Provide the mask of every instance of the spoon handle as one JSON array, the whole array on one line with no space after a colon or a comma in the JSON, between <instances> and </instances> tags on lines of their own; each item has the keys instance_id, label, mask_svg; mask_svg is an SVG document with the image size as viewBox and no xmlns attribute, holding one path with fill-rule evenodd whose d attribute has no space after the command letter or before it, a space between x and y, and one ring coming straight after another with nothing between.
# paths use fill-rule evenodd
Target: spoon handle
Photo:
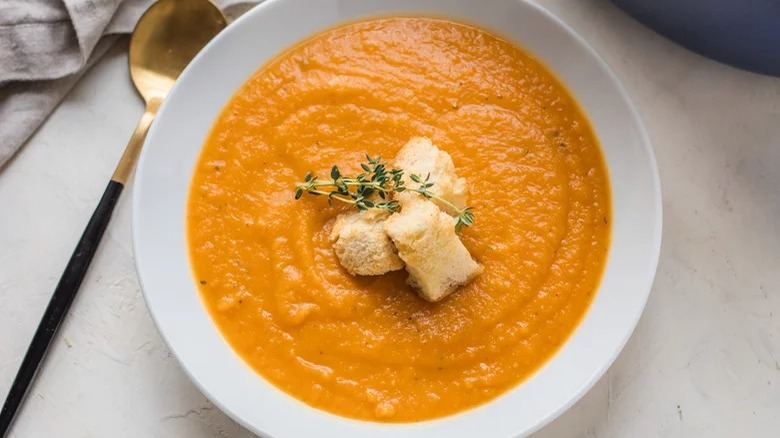
<instances>
[{"instance_id":1,"label":"spoon handle","mask_svg":"<svg viewBox=\"0 0 780 438\"><path fill-rule=\"evenodd\" d=\"M99 203L89 221L57 285L10 389L0 413L0 437L6 437L17 411L23 402L30 386L38 371L41 363L58 329L77 293L108 224L123 188L134 166L149 127L154 117L158 103L145 112L130 140L112 178L109 182Z\"/></svg>"},{"instance_id":2,"label":"spoon handle","mask_svg":"<svg viewBox=\"0 0 780 438\"><path fill-rule=\"evenodd\" d=\"M111 215L123 188L122 184L112 180L108 185L97 207L83 233L60 279L27 351L0 413L0 436L5 436L19 407L23 401L31 382L35 378L40 364L47 351L54 336L78 291L87 270L110 219Z\"/></svg>"}]
</instances>

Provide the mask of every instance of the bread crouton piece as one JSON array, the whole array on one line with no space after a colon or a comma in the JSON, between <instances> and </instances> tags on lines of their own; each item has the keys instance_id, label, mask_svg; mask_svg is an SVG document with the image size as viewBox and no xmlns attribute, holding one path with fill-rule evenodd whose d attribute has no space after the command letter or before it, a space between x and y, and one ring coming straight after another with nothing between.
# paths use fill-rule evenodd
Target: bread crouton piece
<instances>
[{"instance_id":1,"label":"bread crouton piece","mask_svg":"<svg viewBox=\"0 0 780 438\"><path fill-rule=\"evenodd\" d=\"M344 213L338 215L330 236L337 256L341 264L350 274L368 276L384 274L388 272L402 269L404 265L403 261L397 256L395 247L383 229L383 223L391 214L385 210L371 209L369 210Z\"/></svg>"},{"instance_id":2,"label":"bread crouton piece","mask_svg":"<svg viewBox=\"0 0 780 438\"><path fill-rule=\"evenodd\" d=\"M395 167L404 170L405 186L410 187L418 187L419 183L413 182L410 177L414 173L424 178L430 173L430 182L434 183L431 191L462 209L467 205L467 184L465 179L457 176L452 158L448 153L439 149L427 137L412 137L399 151L393 163ZM412 192L403 192L397 199L402 204L422 196ZM452 208L436 200L433 200L442 210L452 215L456 213Z\"/></svg>"},{"instance_id":3,"label":"bread crouton piece","mask_svg":"<svg viewBox=\"0 0 780 438\"><path fill-rule=\"evenodd\" d=\"M408 284L416 289L421 297L430 302L439 301L456 290L459 286L467 284L483 271L483 267L474 260L455 232L455 223L452 217L443 212L434 203L424 200L418 200L405 204L399 213L392 214L384 223L384 229L397 248L399 257L406 263L406 268L409 274Z\"/></svg>"}]
</instances>

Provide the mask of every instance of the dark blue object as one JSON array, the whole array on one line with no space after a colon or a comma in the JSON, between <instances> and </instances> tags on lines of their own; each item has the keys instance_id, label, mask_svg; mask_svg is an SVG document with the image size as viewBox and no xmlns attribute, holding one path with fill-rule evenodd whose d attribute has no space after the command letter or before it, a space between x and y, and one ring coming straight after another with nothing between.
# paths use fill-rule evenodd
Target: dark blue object
<instances>
[{"instance_id":1,"label":"dark blue object","mask_svg":"<svg viewBox=\"0 0 780 438\"><path fill-rule=\"evenodd\" d=\"M780 76L780 0L613 0L616 4L641 22L659 33L700 54L736 67L774 76Z\"/></svg>"}]
</instances>

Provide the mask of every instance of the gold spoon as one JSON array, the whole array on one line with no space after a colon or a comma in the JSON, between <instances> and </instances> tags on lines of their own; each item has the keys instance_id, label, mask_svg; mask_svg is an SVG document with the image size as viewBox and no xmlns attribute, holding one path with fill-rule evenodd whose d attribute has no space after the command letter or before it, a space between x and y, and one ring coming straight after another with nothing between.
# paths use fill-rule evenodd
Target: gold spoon
<instances>
[{"instance_id":1,"label":"gold spoon","mask_svg":"<svg viewBox=\"0 0 780 438\"><path fill-rule=\"evenodd\" d=\"M57 286L25 356L0 413L0 437L5 437L17 412L58 328L77 292L109 221L120 194L133 170L148 130L163 100L182 71L197 53L218 33L226 26L226 20L218 8L207 0L160 0L148 9L140 19L132 35L129 50L129 68L132 81L146 103L146 109L129 142L101 199L83 233Z\"/></svg>"}]
</instances>

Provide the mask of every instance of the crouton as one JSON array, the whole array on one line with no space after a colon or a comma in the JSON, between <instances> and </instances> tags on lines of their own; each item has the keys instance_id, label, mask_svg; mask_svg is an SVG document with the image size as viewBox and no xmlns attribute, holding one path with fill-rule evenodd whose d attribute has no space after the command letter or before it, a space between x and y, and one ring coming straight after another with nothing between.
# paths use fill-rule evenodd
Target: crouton
<instances>
[{"instance_id":1,"label":"crouton","mask_svg":"<svg viewBox=\"0 0 780 438\"><path fill-rule=\"evenodd\" d=\"M425 300L433 302L441 300L460 286L467 283L483 272L483 267L474 260L455 232L454 220L431 202L424 200L407 202L399 212L392 215L384 221L384 230L392 240L398 252L398 256L405 262L409 277L408 282Z\"/></svg>"},{"instance_id":2,"label":"crouton","mask_svg":"<svg viewBox=\"0 0 780 438\"><path fill-rule=\"evenodd\" d=\"M404 265L403 261L397 256L395 248L383 229L382 223L389 215L389 211L372 209L371 210L350 212L338 215L330 236L337 256L342 266L352 275L379 275L402 269Z\"/></svg>"},{"instance_id":3,"label":"crouton","mask_svg":"<svg viewBox=\"0 0 780 438\"><path fill-rule=\"evenodd\" d=\"M425 178L430 174L430 182L434 183L431 191L462 209L467 205L467 187L466 180L457 176L452 158L448 153L440 150L427 137L412 137L399 151L393 163L395 167L404 170L405 185L409 187L416 187L420 184L413 182L410 177L413 173ZM423 196L412 192L403 192L396 199L402 204ZM436 200L433 200L442 210L452 215L456 213L452 208Z\"/></svg>"}]
</instances>

